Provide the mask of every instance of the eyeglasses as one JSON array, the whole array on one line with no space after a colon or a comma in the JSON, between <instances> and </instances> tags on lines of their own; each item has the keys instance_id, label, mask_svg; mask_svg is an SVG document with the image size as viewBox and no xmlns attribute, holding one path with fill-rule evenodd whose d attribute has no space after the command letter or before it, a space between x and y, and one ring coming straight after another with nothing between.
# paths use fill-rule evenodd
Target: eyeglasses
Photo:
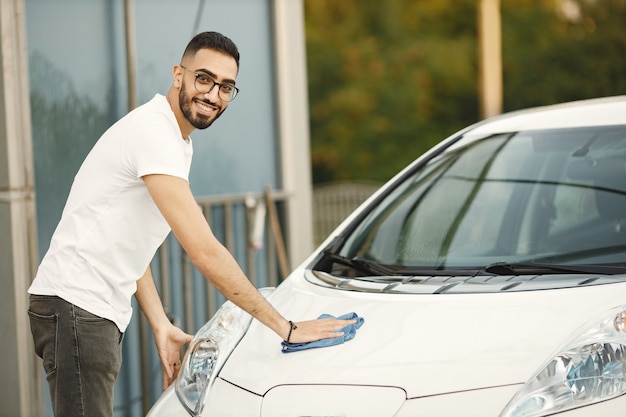
<instances>
[{"instance_id":1,"label":"eyeglasses","mask_svg":"<svg viewBox=\"0 0 626 417\"><path fill-rule=\"evenodd\" d=\"M231 84L223 84L217 82L207 74L200 73L192 71L181 65L181 68L194 74L194 87L198 92L203 94L210 93L215 86L218 86L218 95L221 100L228 102L234 100L240 90L237 87Z\"/></svg>"}]
</instances>

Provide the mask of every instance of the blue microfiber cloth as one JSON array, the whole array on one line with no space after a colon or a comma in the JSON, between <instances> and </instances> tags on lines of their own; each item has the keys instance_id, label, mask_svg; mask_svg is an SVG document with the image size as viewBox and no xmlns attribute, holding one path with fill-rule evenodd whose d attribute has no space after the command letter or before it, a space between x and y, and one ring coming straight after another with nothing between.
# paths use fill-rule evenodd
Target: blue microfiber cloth
<instances>
[{"instance_id":1,"label":"blue microfiber cloth","mask_svg":"<svg viewBox=\"0 0 626 417\"><path fill-rule=\"evenodd\" d=\"M284 341L281 342L283 353L288 353L315 348L326 347L341 344L354 338L356 334L356 330L360 328L364 322L363 318L358 316L355 312L347 313L338 317L335 317L329 314L323 314L318 317L318 319L335 318L342 320L348 320L357 319L356 323L348 325L337 331L345 333L341 336L304 343L288 343Z\"/></svg>"}]
</instances>

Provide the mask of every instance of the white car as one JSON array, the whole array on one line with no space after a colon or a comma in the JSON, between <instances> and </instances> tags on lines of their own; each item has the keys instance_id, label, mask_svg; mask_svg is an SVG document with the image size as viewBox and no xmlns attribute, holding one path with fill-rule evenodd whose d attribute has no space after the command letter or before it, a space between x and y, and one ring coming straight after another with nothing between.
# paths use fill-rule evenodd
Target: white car
<instances>
[{"instance_id":1,"label":"white car","mask_svg":"<svg viewBox=\"0 0 626 417\"><path fill-rule=\"evenodd\" d=\"M181 375L153 406L149 416L292 417L306 416L379 417L624 417L626 413L626 130L626 96L555 105L506 114L472 125L440 143L397 175L344 221L318 250L275 289L263 289L268 300L287 318L297 322L325 313L337 316L353 312L366 320L353 339L333 346L282 353L280 337L228 302L196 335L185 357Z\"/></svg>"}]
</instances>

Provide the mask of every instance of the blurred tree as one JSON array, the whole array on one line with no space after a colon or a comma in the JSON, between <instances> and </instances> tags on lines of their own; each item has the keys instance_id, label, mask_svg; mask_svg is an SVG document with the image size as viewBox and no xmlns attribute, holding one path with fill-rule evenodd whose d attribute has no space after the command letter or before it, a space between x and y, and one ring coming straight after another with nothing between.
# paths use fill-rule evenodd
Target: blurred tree
<instances>
[{"instance_id":1,"label":"blurred tree","mask_svg":"<svg viewBox=\"0 0 626 417\"><path fill-rule=\"evenodd\" d=\"M475 0L449 0L434 2L416 2L404 0L388 0L384 5L356 0L310 0L305 2L311 110L313 173L315 182L344 179L386 180L425 149L441 139L441 128L432 122L437 119L450 132L476 119L475 78Z\"/></svg>"},{"instance_id":2,"label":"blurred tree","mask_svg":"<svg viewBox=\"0 0 626 417\"><path fill-rule=\"evenodd\" d=\"M314 182L351 179L384 181L433 145L455 131L478 120L476 36L477 0L388 0L384 3L355 0L307 0L304 4L307 42L313 173ZM623 27L626 17L626 0L502 0L504 106L507 110L574 99L626 93L626 38Z\"/></svg>"},{"instance_id":3,"label":"blurred tree","mask_svg":"<svg viewBox=\"0 0 626 417\"><path fill-rule=\"evenodd\" d=\"M520 1L513 8L507 0L503 5L503 43L505 110L509 110L573 100L621 94L626 94L626 0L608 0L596 1L580 0L542 1Z\"/></svg>"}]
</instances>

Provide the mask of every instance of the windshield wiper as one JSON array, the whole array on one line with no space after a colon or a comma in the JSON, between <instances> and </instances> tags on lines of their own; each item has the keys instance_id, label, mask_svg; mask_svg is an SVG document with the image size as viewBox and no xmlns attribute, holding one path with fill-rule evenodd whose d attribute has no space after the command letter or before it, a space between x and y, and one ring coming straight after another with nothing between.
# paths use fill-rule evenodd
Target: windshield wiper
<instances>
[{"instance_id":1,"label":"windshield wiper","mask_svg":"<svg viewBox=\"0 0 626 417\"><path fill-rule=\"evenodd\" d=\"M596 274L609 275L626 274L626 265L567 265L543 263L521 262L496 262L483 267L482 271L497 275L536 275L559 274ZM476 275L482 269L449 269L445 268L429 269L417 269L401 267L397 269L360 257L349 258L328 251L322 253L323 258L318 263L318 267L326 263L326 268L330 268L330 264L335 263L349 267L367 276L388 276L392 277L422 275L451 275L455 276L466 275Z\"/></svg>"},{"instance_id":2,"label":"windshield wiper","mask_svg":"<svg viewBox=\"0 0 626 417\"><path fill-rule=\"evenodd\" d=\"M464 269L448 269L441 267L408 267L401 265L386 265L360 257L348 258L328 251L322 253L322 259L317 263L316 268L329 272L330 268L330 264L335 263L350 267L366 276L381 276L388 280L399 277L430 276L459 275L476 275L477 269L468 270Z\"/></svg>"},{"instance_id":3,"label":"windshield wiper","mask_svg":"<svg viewBox=\"0 0 626 417\"><path fill-rule=\"evenodd\" d=\"M359 257L349 258L326 251L323 254L325 259L350 267L365 274L375 276L394 276L399 273L390 268L375 262Z\"/></svg>"},{"instance_id":4,"label":"windshield wiper","mask_svg":"<svg viewBox=\"0 0 626 417\"><path fill-rule=\"evenodd\" d=\"M587 266L546 264L536 263L517 263L497 262L489 265L484 268L484 272L492 273L498 275L506 275L561 274L567 273L580 274L598 274L609 275L622 274L626 273L626 266L592 265Z\"/></svg>"}]
</instances>

